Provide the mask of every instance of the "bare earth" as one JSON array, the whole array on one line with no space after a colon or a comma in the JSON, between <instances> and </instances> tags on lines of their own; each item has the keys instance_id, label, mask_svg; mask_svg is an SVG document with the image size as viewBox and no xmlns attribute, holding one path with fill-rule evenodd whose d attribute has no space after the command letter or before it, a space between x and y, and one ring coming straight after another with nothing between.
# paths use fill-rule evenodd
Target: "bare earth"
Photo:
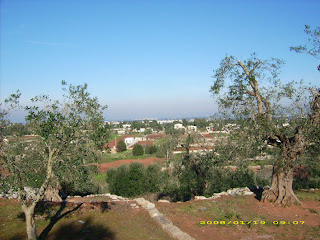
<instances>
[{"instance_id":1,"label":"bare earth","mask_svg":"<svg viewBox=\"0 0 320 240\"><path fill-rule=\"evenodd\" d=\"M156 208L168 218L179 228L197 240L302 240L309 239L320 240L320 190L308 193L305 199L301 198L303 206L281 207L271 203L261 203L253 196L226 196L213 200L199 200L180 203L167 203L155 202ZM47 239L110 239L115 240L134 239L151 239L168 240L172 238L166 234L156 222L150 218L149 214L142 208L133 208L134 200L115 202L107 197L102 196L98 197L79 197L69 198L64 212L71 210L78 204L83 203L80 208L68 214L55 224ZM18 200L10 200L2 198L0 202L0 239L25 239L25 225L22 218L17 217L21 212ZM49 223L49 219L42 217L37 217L39 234ZM57 205L55 209L50 215L54 214L58 208ZM50 209L50 203L47 203L46 208ZM201 224L202 220L207 224ZM280 225L280 221L286 222ZM261 221L266 222L261 225Z\"/></svg>"},{"instance_id":2,"label":"bare earth","mask_svg":"<svg viewBox=\"0 0 320 240\"><path fill-rule=\"evenodd\" d=\"M160 212L166 215L173 223L183 231L187 233L197 240L206 240L210 239L219 240L232 240L236 239L249 240L268 239L285 240L320 239L320 200L308 200L302 201L303 205L301 206L281 207L271 203L264 203L260 202L253 196L225 196L215 200L201 200L179 203L156 203L156 206ZM220 221L225 221L227 224L220 224ZM260 221L265 221L265 224L260 224ZM207 224L200 224L202 220ZM285 221L285 223L280 224L280 221ZM247 224L250 220L253 224Z\"/></svg>"},{"instance_id":3,"label":"bare earth","mask_svg":"<svg viewBox=\"0 0 320 240\"><path fill-rule=\"evenodd\" d=\"M148 157L150 158L142 159L128 159L120 160L108 163L105 163L99 164L99 170L103 172L105 172L109 169L112 168L116 168L120 166L125 164L129 164L133 162L140 162L144 164L146 166L150 164L159 163L161 163L165 161L165 159L164 158L152 157Z\"/></svg>"}]
</instances>

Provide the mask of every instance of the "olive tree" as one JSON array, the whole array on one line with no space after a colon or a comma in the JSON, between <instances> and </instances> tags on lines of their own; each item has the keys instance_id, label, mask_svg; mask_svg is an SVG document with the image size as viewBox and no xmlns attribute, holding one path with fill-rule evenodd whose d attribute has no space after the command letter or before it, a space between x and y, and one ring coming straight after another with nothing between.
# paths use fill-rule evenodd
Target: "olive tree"
<instances>
[{"instance_id":1,"label":"olive tree","mask_svg":"<svg viewBox=\"0 0 320 240\"><path fill-rule=\"evenodd\" d=\"M308 44L301 45L294 47L290 47L290 50L299 53L304 53L312 56L318 59L320 59L320 27L316 27L315 29L310 29L312 28L308 25L305 25L305 29L304 31L309 37L307 43ZM318 70L320 70L320 67L318 67Z\"/></svg>"},{"instance_id":2,"label":"olive tree","mask_svg":"<svg viewBox=\"0 0 320 240\"><path fill-rule=\"evenodd\" d=\"M77 86L69 85L64 81L62 81L63 96L59 100L54 100L45 95L38 96L31 99L33 105L25 107L27 113L26 120L30 127L33 134L39 136L33 142L9 142L3 149L3 157L7 168L14 181L14 185L18 192L18 196L21 206L26 218L26 223L28 239L37 239L37 234L34 215L36 205L44 196L45 192L50 185L54 187L58 185L65 178L70 178L70 176L63 176L68 173L75 174L86 174L78 171L86 169L87 164L95 160L95 155L103 145L109 133L107 125L104 124L103 117L103 111L107 106L100 105L96 97L91 97L88 91L86 84ZM34 195L27 194L24 187L29 186L35 176L40 176L36 179L39 189ZM72 179L76 179L77 175L71 175ZM68 171L71 169L75 171Z\"/></svg>"},{"instance_id":3,"label":"olive tree","mask_svg":"<svg viewBox=\"0 0 320 240\"><path fill-rule=\"evenodd\" d=\"M278 150L278 155L273 168L272 183L270 189L263 192L262 201L273 200L277 203L284 205L289 205L295 202L299 202L292 189L293 177L293 173L295 164L305 151L309 145L314 143L316 130L319 126L320 89L309 88L312 97L308 98L307 89L295 82L291 82L284 84L279 80L278 75L283 61L275 58L264 60L258 58L256 54L252 54L250 58L246 60L242 60L232 56L225 57L221 62L219 68L214 71L214 83L210 90L214 97L217 97L219 105L221 111L227 111L237 119L242 119L243 126L237 131L242 131L250 134L243 134L247 139L238 142L239 145L245 142L252 142L252 149L257 146L258 141L261 148L264 143L275 145Z\"/></svg>"}]
</instances>

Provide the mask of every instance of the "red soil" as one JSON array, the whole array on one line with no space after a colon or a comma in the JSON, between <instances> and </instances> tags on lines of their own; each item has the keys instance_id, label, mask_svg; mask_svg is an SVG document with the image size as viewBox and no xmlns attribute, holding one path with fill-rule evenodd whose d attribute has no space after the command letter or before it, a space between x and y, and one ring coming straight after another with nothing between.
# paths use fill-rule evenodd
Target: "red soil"
<instances>
[{"instance_id":1,"label":"red soil","mask_svg":"<svg viewBox=\"0 0 320 240\"><path fill-rule=\"evenodd\" d=\"M150 158L142 159L128 159L120 160L108 163L104 163L100 164L99 169L100 171L105 172L109 169L112 168L116 168L120 166L125 164L129 164L133 162L140 162L144 164L146 166L150 164L159 163L157 162L161 163L165 161L165 159L164 158L152 157L148 157Z\"/></svg>"},{"instance_id":2,"label":"red soil","mask_svg":"<svg viewBox=\"0 0 320 240\"><path fill-rule=\"evenodd\" d=\"M245 213L256 214L264 217L270 221L286 221L286 224L278 226L274 224L259 225L253 225L249 227L245 225L206 225L199 225L200 221L214 221L218 219L208 217L205 211L198 211L195 213L190 213L190 209L195 208L199 208L203 206L202 201L192 201L181 203L155 203L159 211L165 215L177 226L183 231L189 234L194 238L198 240L206 240L210 239L219 240L232 240L236 239L247 240L258 240L262 239L279 240L293 240L316 239L320 239L315 236L319 233L320 221L319 215L320 209L320 205L319 201L313 200L302 200L302 206L283 207L270 203L259 202L254 196L247 196L245 197L238 197L246 200L246 204L239 204L237 211L241 211L240 217ZM228 202L236 197L229 196L219 198L214 201L219 202L225 202L228 206ZM260 221L261 219L251 218L242 220L249 221ZM294 225L292 221L299 221L299 225ZM233 220L240 221L241 219L234 218ZM210 204L205 206L210 209ZM304 221L303 226L300 221Z\"/></svg>"}]
</instances>

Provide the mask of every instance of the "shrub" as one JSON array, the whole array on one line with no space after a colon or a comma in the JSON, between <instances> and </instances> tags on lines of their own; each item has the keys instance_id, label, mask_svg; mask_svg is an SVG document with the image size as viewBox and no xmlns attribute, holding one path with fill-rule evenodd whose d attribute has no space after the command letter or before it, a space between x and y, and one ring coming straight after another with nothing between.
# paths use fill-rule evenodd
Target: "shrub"
<instances>
[{"instance_id":1,"label":"shrub","mask_svg":"<svg viewBox=\"0 0 320 240\"><path fill-rule=\"evenodd\" d=\"M257 185L255 177L255 173L246 166L240 166L231 174L230 185L231 188L242 187Z\"/></svg>"},{"instance_id":2,"label":"shrub","mask_svg":"<svg viewBox=\"0 0 320 240\"><path fill-rule=\"evenodd\" d=\"M145 173L145 190L150 193L154 193L159 191L161 187L161 183L163 182L163 174L161 171L161 167L158 165L154 164L147 166Z\"/></svg>"},{"instance_id":3,"label":"shrub","mask_svg":"<svg viewBox=\"0 0 320 240\"><path fill-rule=\"evenodd\" d=\"M144 150L142 146L143 145L137 144L135 144L133 148L132 153L134 156L140 156L144 154Z\"/></svg>"},{"instance_id":4,"label":"shrub","mask_svg":"<svg viewBox=\"0 0 320 240\"><path fill-rule=\"evenodd\" d=\"M205 193L206 196L212 196L213 193L218 193L224 191L225 191L231 188L248 187L259 184L260 183L264 183L266 182L259 179L258 178L259 182L258 183L256 178L255 173L246 166L240 166L234 171L231 170L227 168L215 168L213 172L213 177L211 181L210 180L209 185Z\"/></svg>"},{"instance_id":5,"label":"shrub","mask_svg":"<svg viewBox=\"0 0 320 240\"><path fill-rule=\"evenodd\" d=\"M293 189L295 190L304 189L315 188L319 188L320 186L320 164L313 164L311 167L311 163L309 166L299 166L295 168L294 174Z\"/></svg>"},{"instance_id":6,"label":"shrub","mask_svg":"<svg viewBox=\"0 0 320 240\"><path fill-rule=\"evenodd\" d=\"M116 147L116 151L118 152L122 152L127 150L125 142L121 139L118 141L118 143Z\"/></svg>"},{"instance_id":7,"label":"shrub","mask_svg":"<svg viewBox=\"0 0 320 240\"><path fill-rule=\"evenodd\" d=\"M157 147L154 145L153 144L150 148L150 154L156 153L157 151Z\"/></svg>"},{"instance_id":8,"label":"shrub","mask_svg":"<svg viewBox=\"0 0 320 240\"><path fill-rule=\"evenodd\" d=\"M146 145L145 150L145 154L150 154L150 149L149 145Z\"/></svg>"},{"instance_id":9,"label":"shrub","mask_svg":"<svg viewBox=\"0 0 320 240\"><path fill-rule=\"evenodd\" d=\"M145 148L145 154L153 154L157 152L157 147L154 145L150 145L152 146L147 145Z\"/></svg>"},{"instance_id":10,"label":"shrub","mask_svg":"<svg viewBox=\"0 0 320 240\"><path fill-rule=\"evenodd\" d=\"M156 165L149 165L146 169L142 163L132 163L129 165L123 165L116 169L109 169L107 172L107 184L108 182L110 192L114 194L126 197L133 197L148 193L154 193L160 190L161 188L164 177L160 167Z\"/></svg>"}]
</instances>

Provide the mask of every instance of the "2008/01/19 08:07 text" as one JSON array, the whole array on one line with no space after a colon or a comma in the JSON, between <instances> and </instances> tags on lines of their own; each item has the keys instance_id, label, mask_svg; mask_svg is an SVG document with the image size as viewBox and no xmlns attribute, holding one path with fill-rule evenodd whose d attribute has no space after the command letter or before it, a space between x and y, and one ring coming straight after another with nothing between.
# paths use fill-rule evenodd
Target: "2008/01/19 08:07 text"
<instances>
[{"instance_id":1,"label":"2008/01/19 08:07 text","mask_svg":"<svg viewBox=\"0 0 320 240\"><path fill-rule=\"evenodd\" d=\"M302 225L306 222L304 221L266 221L200 221L200 225L221 225L231 225L229 224L238 225L249 225L247 224L262 225L269 224L280 225L291 224L296 225L300 224Z\"/></svg>"}]
</instances>

